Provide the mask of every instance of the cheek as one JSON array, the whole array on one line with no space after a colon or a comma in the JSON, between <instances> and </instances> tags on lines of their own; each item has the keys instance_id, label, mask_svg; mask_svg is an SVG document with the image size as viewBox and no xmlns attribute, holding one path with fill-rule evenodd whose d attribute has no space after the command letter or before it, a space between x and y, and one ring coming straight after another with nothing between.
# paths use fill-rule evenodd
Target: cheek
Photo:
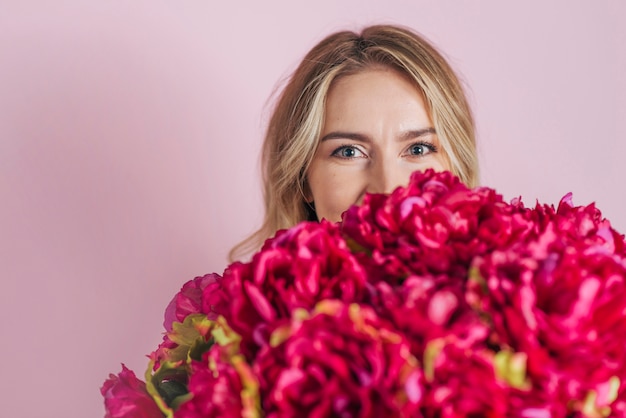
<instances>
[{"instance_id":1,"label":"cheek","mask_svg":"<svg viewBox=\"0 0 626 418\"><path fill-rule=\"evenodd\" d=\"M417 167L413 165L413 170L424 171L428 169L432 169L438 172L451 170L451 165L449 160L446 155L439 154L432 157L417 165ZM408 178L406 183L408 185Z\"/></svg>"},{"instance_id":2,"label":"cheek","mask_svg":"<svg viewBox=\"0 0 626 418\"><path fill-rule=\"evenodd\" d=\"M319 216L324 215L318 211L320 211L329 213L325 217L331 216L343 207L349 205L352 193L351 185L344 182L337 178L332 178L323 184L313 192L314 201Z\"/></svg>"},{"instance_id":3,"label":"cheek","mask_svg":"<svg viewBox=\"0 0 626 418\"><path fill-rule=\"evenodd\" d=\"M451 171L452 167L451 161L448 154L445 150L442 149L442 150L437 157L437 161L439 164L439 166L433 168L437 171Z\"/></svg>"},{"instance_id":4,"label":"cheek","mask_svg":"<svg viewBox=\"0 0 626 418\"><path fill-rule=\"evenodd\" d=\"M354 175L350 175L339 170L325 169L327 170L316 170L311 173L309 177L309 185L317 214L319 219L324 218L331 221L339 221L342 213L358 200L360 195L360 188L358 179Z\"/></svg>"},{"instance_id":5,"label":"cheek","mask_svg":"<svg viewBox=\"0 0 626 418\"><path fill-rule=\"evenodd\" d=\"M450 171L451 167L451 165L448 159L444 157L440 158L432 167L435 171Z\"/></svg>"}]
</instances>

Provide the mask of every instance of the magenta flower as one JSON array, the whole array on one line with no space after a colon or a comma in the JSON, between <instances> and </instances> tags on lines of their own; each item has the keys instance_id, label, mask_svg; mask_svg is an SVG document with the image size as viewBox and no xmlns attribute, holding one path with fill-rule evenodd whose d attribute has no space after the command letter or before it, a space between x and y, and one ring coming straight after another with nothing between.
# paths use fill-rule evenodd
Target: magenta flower
<instances>
[{"instance_id":1,"label":"magenta flower","mask_svg":"<svg viewBox=\"0 0 626 418\"><path fill-rule=\"evenodd\" d=\"M626 255L626 245L623 236L613 229L609 221L603 218L601 212L592 204L585 206L573 206L571 193L562 198L556 210L550 206L537 204L536 208L528 212L538 232L543 232L549 225L560 238L573 241L590 246L599 246L613 254Z\"/></svg>"},{"instance_id":2,"label":"magenta flower","mask_svg":"<svg viewBox=\"0 0 626 418\"><path fill-rule=\"evenodd\" d=\"M164 416L151 396L147 392L145 383L139 380L134 373L122 364L122 370L119 375L110 375L101 388L101 393L104 397L106 413L105 418L161 418Z\"/></svg>"},{"instance_id":3,"label":"magenta flower","mask_svg":"<svg viewBox=\"0 0 626 418\"><path fill-rule=\"evenodd\" d=\"M424 416L431 417L506 417L510 407L508 396L510 386L502 379L498 378L494 364L494 353L488 350L469 350L456 342L454 338L431 340L426 350L424 364L426 375L427 389L422 408Z\"/></svg>"},{"instance_id":4,"label":"magenta flower","mask_svg":"<svg viewBox=\"0 0 626 418\"><path fill-rule=\"evenodd\" d=\"M268 327L280 318L289 318L293 310L299 308L310 309L320 300L334 298L348 302L359 301L365 297L366 282L364 269L350 252L345 242L340 236L338 227L324 221L320 223L302 223L288 230L279 231L275 238L268 240L262 250L254 256L251 262L246 264L236 263L232 265L224 272L223 287L229 301L227 309L223 314L232 328L244 338L244 352L265 344L271 331Z\"/></svg>"},{"instance_id":5,"label":"magenta flower","mask_svg":"<svg viewBox=\"0 0 626 418\"><path fill-rule=\"evenodd\" d=\"M167 331L171 331L173 321L182 322L189 314L202 313L209 315L209 319L216 319L219 306L222 301L216 298L220 294L220 287L221 277L214 273L198 277L184 284L180 292L176 294L166 309L164 317L164 327ZM208 303L204 300L207 296L212 299Z\"/></svg>"},{"instance_id":6,"label":"magenta flower","mask_svg":"<svg viewBox=\"0 0 626 418\"><path fill-rule=\"evenodd\" d=\"M184 402L175 412L175 418L234 418L258 416L258 385L243 357L232 351L232 347L226 347L216 344L203 355L202 361L193 361L191 365L191 375L188 385L188 389L192 395L191 399Z\"/></svg>"},{"instance_id":7,"label":"magenta flower","mask_svg":"<svg viewBox=\"0 0 626 418\"><path fill-rule=\"evenodd\" d=\"M392 323L395 328L407 336L410 343L412 354L419 358L423 356L426 343L431 340L452 336L459 341L463 341L467 349L485 343L489 334L489 329L482 321L474 309L466 302L464 294L465 290L463 281L445 276L410 276L399 286L394 287L384 282L377 283L373 289L371 303L378 315Z\"/></svg>"},{"instance_id":8,"label":"magenta flower","mask_svg":"<svg viewBox=\"0 0 626 418\"><path fill-rule=\"evenodd\" d=\"M411 416L417 413L423 394L423 379L417 360L410 354L408 343L403 336L394 332L387 323L379 319L371 308L354 304L349 305L337 300L328 300L318 303L310 316L303 310L298 311L290 323L273 331L271 344L263 347L253 365L254 370L259 377L264 410L268 417L286 417L309 416L316 417L335 416L376 417Z\"/></svg>"},{"instance_id":9,"label":"magenta flower","mask_svg":"<svg viewBox=\"0 0 626 418\"><path fill-rule=\"evenodd\" d=\"M214 274L198 277L185 284L166 309L164 342L152 354L147 386L125 367L118 376L111 375L102 388L108 418L151 417L187 418L220 417L409 417L442 418L456 417L567 418L626 417L626 243L594 205L574 207L568 194L556 207L540 204L527 209L519 198L508 204L491 188L469 189L450 173L429 170L412 175L410 184L387 195L367 195L362 206L354 206L345 213L342 224L304 222L269 239L249 263L233 263L221 276Z\"/></svg>"},{"instance_id":10,"label":"magenta flower","mask_svg":"<svg viewBox=\"0 0 626 418\"><path fill-rule=\"evenodd\" d=\"M450 173L437 173L432 170L413 173L410 184L405 188L399 188L389 195L366 195L363 205L351 207L343 216L342 232L357 244L354 249L359 253L359 261L367 267L371 280L380 280L400 282L409 275L428 276L444 274L459 279L465 278L471 261L475 256L486 253L494 248L514 242L529 231L532 224L525 218L523 208L517 205L507 205L495 191L485 188L469 189Z\"/></svg>"},{"instance_id":11,"label":"magenta flower","mask_svg":"<svg viewBox=\"0 0 626 418\"><path fill-rule=\"evenodd\" d=\"M497 251L475 262L481 278L468 290L468 299L475 302L475 306L488 315L499 344L509 346L528 355L528 372L537 386L560 404L566 404L585 399L593 392L597 398L595 408L607 406L615 400L615 396L598 397L616 376L624 376L626 368L626 354L623 349L626 336L626 261L623 257L611 253L610 248L616 248L587 235L582 239L572 239L572 235L559 233L556 229L565 226L562 218L545 226L545 231L536 239L505 251ZM580 401L574 408L583 408L584 402Z\"/></svg>"},{"instance_id":12,"label":"magenta flower","mask_svg":"<svg viewBox=\"0 0 626 418\"><path fill-rule=\"evenodd\" d=\"M226 300L221 285L222 278L216 274L209 274L194 279L184 284L180 292L176 294L167 307L164 316L164 327L166 331L161 344L150 356L154 363L154 370L158 369L162 361L171 360L171 353L179 347L182 338L192 338L187 344L192 344L195 337L200 336L206 337L210 327L202 320L189 321L188 327L180 327L187 317L203 315L205 319L216 320L220 311L225 309ZM173 329L177 323L181 329L193 329L192 334L187 331L185 336L179 335L181 331ZM182 359L186 358L186 348L184 355Z\"/></svg>"}]
</instances>

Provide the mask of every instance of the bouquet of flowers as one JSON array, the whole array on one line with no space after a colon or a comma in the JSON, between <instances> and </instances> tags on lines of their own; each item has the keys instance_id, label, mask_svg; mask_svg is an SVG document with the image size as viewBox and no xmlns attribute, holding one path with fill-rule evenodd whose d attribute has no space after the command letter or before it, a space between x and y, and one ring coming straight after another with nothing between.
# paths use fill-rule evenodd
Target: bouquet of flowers
<instances>
[{"instance_id":1,"label":"bouquet of flowers","mask_svg":"<svg viewBox=\"0 0 626 418\"><path fill-rule=\"evenodd\" d=\"M568 194L556 207L540 204L527 209L518 198L508 204L490 188L469 189L450 173L415 172L409 185L388 195L368 194L362 205L349 208L340 224L305 222L276 234L246 263L232 263L221 275L211 274L187 282L166 309L164 341L151 355L144 383L123 365L120 375L111 375L101 388L108 417L182 418L227 417L558 417L626 417L626 243L594 205L574 207Z\"/></svg>"}]
</instances>

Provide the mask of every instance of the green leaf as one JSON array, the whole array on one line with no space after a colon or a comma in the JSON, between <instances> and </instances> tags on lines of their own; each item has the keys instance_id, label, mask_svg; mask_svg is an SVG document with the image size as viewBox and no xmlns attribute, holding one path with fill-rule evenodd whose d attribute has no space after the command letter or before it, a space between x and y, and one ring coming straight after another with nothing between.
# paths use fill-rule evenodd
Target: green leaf
<instances>
[{"instance_id":1,"label":"green leaf","mask_svg":"<svg viewBox=\"0 0 626 418\"><path fill-rule=\"evenodd\" d=\"M363 246L356 242L353 238L347 237L346 236L345 241L348 247L351 251L353 253L364 253L371 257L372 254L372 250L368 249L369 248Z\"/></svg>"},{"instance_id":2,"label":"green leaf","mask_svg":"<svg viewBox=\"0 0 626 418\"><path fill-rule=\"evenodd\" d=\"M212 337L207 341L200 339L196 340L189 348L188 353L188 363L190 359L191 360L202 361L202 355L210 349L215 341Z\"/></svg>"},{"instance_id":3,"label":"green leaf","mask_svg":"<svg viewBox=\"0 0 626 418\"><path fill-rule=\"evenodd\" d=\"M212 336L217 344L223 347L229 347L228 351L230 356L231 356L239 352L240 344L241 340L241 336L234 331L230 327L224 317L219 316L214 327L211 332Z\"/></svg>"},{"instance_id":4,"label":"green leaf","mask_svg":"<svg viewBox=\"0 0 626 418\"><path fill-rule=\"evenodd\" d=\"M424 375L427 381L432 382L434 378L435 361L443 349L445 343L443 339L435 339L428 342L424 351L423 360Z\"/></svg>"},{"instance_id":5,"label":"green leaf","mask_svg":"<svg viewBox=\"0 0 626 418\"><path fill-rule=\"evenodd\" d=\"M611 407L607 405L601 406L598 405L598 395L595 390L591 390L587 394L582 406L581 412L586 416L592 418L603 418L611 415ZM606 398L602 401L609 404L613 403L616 399L619 391L620 381L617 376L612 376L606 383L608 386L608 392Z\"/></svg>"},{"instance_id":6,"label":"green leaf","mask_svg":"<svg viewBox=\"0 0 626 418\"><path fill-rule=\"evenodd\" d=\"M154 365L153 359L149 364L145 374L146 386L147 391L152 397L159 408L162 411L166 418L173 418L173 410L161 396L157 388L159 382L159 376L156 375L164 368L164 362L154 375L152 372ZM165 366L165 369L169 368L171 366Z\"/></svg>"},{"instance_id":7,"label":"green leaf","mask_svg":"<svg viewBox=\"0 0 626 418\"><path fill-rule=\"evenodd\" d=\"M281 344L285 341L291 336L292 332L291 325L290 324L286 325L283 325L276 328L271 334L269 343L271 347L276 347Z\"/></svg>"},{"instance_id":8,"label":"green leaf","mask_svg":"<svg viewBox=\"0 0 626 418\"><path fill-rule=\"evenodd\" d=\"M166 351L168 361L188 361L190 357L195 360L200 360L203 353L209 350L214 341L210 334L216 324L214 321L209 320L205 314L191 314L185 318L183 322L174 322L172 326L173 330L168 335L169 339L179 346Z\"/></svg>"},{"instance_id":9,"label":"green leaf","mask_svg":"<svg viewBox=\"0 0 626 418\"><path fill-rule=\"evenodd\" d=\"M170 380L168 381L164 381L157 385L157 389L161 397L167 404L171 406L174 400L179 397L186 395L189 393L186 385L178 381L174 380Z\"/></svg>"},{"instance_id":10,"label":"green leaf","mask_svg":"<svg viewBox=\"0 0 626 418\"><path fill-rule=\"evenodd\" d=\"M494 359L494 367L497 377L505 382L511 387L519 389L528 389L530 384L527 378L526 370L527 364L527 357L526 353L519 352L515 352L509 349L504 349L495 354Z\"/></svg>"}]
</instances>

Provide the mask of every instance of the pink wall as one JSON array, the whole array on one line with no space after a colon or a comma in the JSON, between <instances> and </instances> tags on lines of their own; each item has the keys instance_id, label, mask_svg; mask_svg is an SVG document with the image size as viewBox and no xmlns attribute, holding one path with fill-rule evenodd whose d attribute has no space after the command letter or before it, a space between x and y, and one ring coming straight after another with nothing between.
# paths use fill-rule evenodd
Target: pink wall
<instances>
[{"instance_id":1,"label":"pink wall","mask_svg":"<svg viewBox=\"0 0 626 418\"><path fill-rule=\"evenodd\" d=\"M119 372L121 362L143 374L147 354L159 343L163 308L183 282L197 275L224 269L227 249L250 231L261 219L257 158L270 92L312 44L330 31L377 22L390 22L413 26L439 45L468 82L478 124L483 183L498 188L508 199L521 194L529 204L536 198L552 203L571 190L578 205L596 201L618 229L626 232L626 193L621 183L626 177L626 48L625 3L621 1L524 1L512 6L496 0L472 2L398 1L393 4L373 0L319 1L301 5L291 1L210 6L210 1L92 2L69 0L59 2L5 1L0 5L0 304L2 318L0 402L4 416L85 418L104 415L98 388L109 372Z\"/></svg>"}]
</instances>

